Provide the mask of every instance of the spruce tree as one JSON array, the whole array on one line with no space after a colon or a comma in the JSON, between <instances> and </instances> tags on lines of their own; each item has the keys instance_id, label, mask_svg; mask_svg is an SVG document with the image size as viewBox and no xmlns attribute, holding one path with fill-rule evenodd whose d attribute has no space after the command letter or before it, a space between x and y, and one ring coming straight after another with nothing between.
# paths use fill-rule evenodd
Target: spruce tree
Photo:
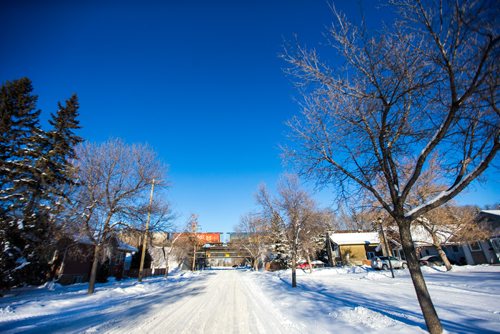
<instances>
[{"instance_id":1,"label":"spruce tree","mask_svg":"<svg viewBox=\"0 0 500 334\"><path fill-rule=\"evenodd\" d=\"M32 176L33 168L32 159L37 141L41 136L41 131L39 125L39 118L40 110L36 109L37 97L32 94L33 89L30 79L23 78L12 82L7 81L0 89L0 211L0 230L2 234L0 240L2 252L0 260L0 283L4 288L16 283L16 268L21 268L26 260L24 256L26 245L30 242L25 239L23 231L26 225L25 216L25 210L31 198L29 189L34 186L35 181Z\"/></svg>"},{"instance_id":2,"label":"spruce tree","mask_svg":"<svg viewBox=\"0 0 500 334\"><path fill-rule=\"evenodd\" d=\"M276 256L274 261L279 263L282 268L288 268L290 257L290 246L287 240L286 233L286 227L284 222L278 215L274 215L271 220L271 230L272 250Z\"/></svg>"},{"instance_id":3,"label":"spruce tree","mask_svg":"<svg viewBox=\"0 0 500 334\"><path fill-rule=\"evenodd\" d=\"M50 150L47 155L55 183L63 186L72 183L71 172L71 166L70 159L75 158L74 147L79 143L83 140L73 132L80 128L78 118L77 120L79 105L77 95L74 94L71 98L67 100L65 105L58 104L58 110L56 114L51 114L51 120L48 120L53 129L48 133L48 137L50 144Z\"/></svg>"},{"instance_id":4,"label":"spruce tree","mask_svg":"<svg viewBox=\"0 0 500 334\"><path fill-rule=\"evenodd\" d=\"M24 78L12 82L7 82L0 88L0 108L1 114L0 129L0 246L3 251L0 258L0 286L5 288L13 285L24 284L40 284L45 280L49 272L49 263L55 243L56 221L58 209L55 204L64 194L64 185L70 183L68 159L74 156L72 147L81 140L71 132L78 127L77 116L78 104L76 96L71 97L63 108L59 103L59 110L50 122L54 129L48 133L41 129L39 123L40 110L36 109L37 96L33 95L31 80Z\"/></svg>"}]
</instances>

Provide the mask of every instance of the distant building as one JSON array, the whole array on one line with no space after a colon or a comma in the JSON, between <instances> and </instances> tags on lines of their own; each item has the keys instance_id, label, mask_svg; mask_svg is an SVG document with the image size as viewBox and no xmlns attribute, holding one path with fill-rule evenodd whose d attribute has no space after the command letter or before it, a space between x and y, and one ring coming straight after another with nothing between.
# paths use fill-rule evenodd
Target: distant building
<instances>
[{"instance_id":1,"label":"distant building","mask_svg":"<svg viewBox=\"0 0 500 334\"><path fill-rule=\"evenodd\" d=\"M195 237L198 241L198 244L202 245L205 244L216 244L221 243L221 236L224 232L198 232L194 233L190 232L183 232L179 233L169 233L169 240L173 240L174 239L180 234L180 238L183 239L187 239L191 237Z\"/></svg>"}]
</instances>

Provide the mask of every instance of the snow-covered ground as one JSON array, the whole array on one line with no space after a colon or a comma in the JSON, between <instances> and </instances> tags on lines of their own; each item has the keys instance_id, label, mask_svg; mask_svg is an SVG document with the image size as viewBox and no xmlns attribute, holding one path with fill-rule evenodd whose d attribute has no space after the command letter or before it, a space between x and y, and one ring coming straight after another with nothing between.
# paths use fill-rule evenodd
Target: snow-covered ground
<instances>
[{"instance_id":1,"label":"snow-covered ground","mask_svg":"<svg viewBox=\"0 0 500 334\"><path fill-rule=\"evenodd\" d=\"M194 273L178 271L167 279L162 277L146 279L143 283L127 280L98 285L95 295L86 296L86 283L63 287L58 285L27 289L19 289L0 299L0 333L7 333L184 333L385 333L389 332L408 333L425 333L425 327L407 269L396 271L396 278L392 279L389 272L378 272L366 267L317 269L311 274L298 270L298 288L290 288L290 271L276 272L253 272L245 270L213 270ZM423 268L432 297L445 328L450 333L500 333L500 266L463 266L446 273L442 268Z\"/></svg>"},{"instance_id":2,"label":"snow-covered ground","mask_svg":"<svg viewBox=\"0 0 500 334\"><path fill-rule=\"evenodd\" d=\"M408 270L395 270L396 278L392 278L389 271L375 271L367 267L317 269L313 274L298 270L298 289L292 289L290 285L291 279L290 271L270 273L252 273L260 286L267 291L279 309L286 310L288 317L300 326L301 332L317 333L321 332L352 333L386 333L390 332L407 333L416 333L425 332L425 323L419 307ZM454 266L451 272L446 272L444 267L422 267L431 296L446 331L450 333L500 333L500 266Z\"/></svg>"}]
</instances>

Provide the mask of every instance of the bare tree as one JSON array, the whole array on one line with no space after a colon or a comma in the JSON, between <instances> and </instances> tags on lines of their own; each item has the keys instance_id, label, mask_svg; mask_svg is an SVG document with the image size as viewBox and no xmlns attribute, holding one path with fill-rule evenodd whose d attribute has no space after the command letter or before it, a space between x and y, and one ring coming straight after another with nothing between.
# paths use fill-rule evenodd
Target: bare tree
<instances>
[{"instance_id":1,"label":"bare tree","mask_svg":"<svg viewBox=\"0 0 500 334\"><path fill-rule=\"evenodd\" d=\"M127 145L118 139L99 144L85 143L77 147L75 165L79 186L75 194L75 201L80 209L80 216L78 220L81 234L89 239L94 246L94 257L89 282L88 293L93 294L95 287L95 282L98 265L104 246L117 236L117 231L132 227L137 229L142 222L135 220L137 212L142 212L147 205L148 194L153 178L157 186L163 185L157 180L163 180L165 168L159 161L154 151L145 145Z\"/></svg>"},{"instance_id":2,"label":"bare tree","mask_svg":"<svg viewBox=\"0 0 500 334\"><path fill-rule=\"evenodd\" d=\"M309 266L309 269L312 274L313 268L311 259L312 256L325 247L326 239L326 232L332 228L333 226L332 212L328 210L313 210L307 224L306 223L301 234L301 254L306 260Z\"/></svg>"},{"instance_id":3,"label":"bare tree","mask_svg":"<svg viewBox=\"0 0 500 334\"><path fill-rule=\"evenodd\" d=\"M358 231L371 230L373 229L372 222L378 218L378 212L372 207L367 204L362 204L361 206L359 200L355 203L344 203L340 202L337 210L339 215L335 221L334 228L340 230ZM371 202L370 205L374 205Z\"/></svg>"},{"instance_id":4,"label":"bare tree","mask_svg":"<svg viewBox=\"0 0 500 334\"><path fill-rule=\"evenodd\" d=\"M257 196L258 201L263 209L263 215L267 216L269 220L272 219L278 219L282 221L286 231L285 235L290 248L291 258L292 280L292 287L296 287L296 269L298 257L303 251L302 246L305 240L313 236L312 231L318 217L318 210L314 201L310 198L309 194L300 188L298 178L293 175L288 175L281 179L278 185L278 197L274 199L270 196L266 188L262 186Z\"/></svg>"},{"instance_id":5,"label":"bare tree","mask_svg":"<svg viewBox=\"0 0 500 334\"><path fill-rule=\"evenodd\" d=\"M199 240L197 234L198 228L199 230L198 215L196 214L191 214L190 218L187 224L186 229L189 233L188 239L189 241L189 245L192 245L193 249L192 250L192 263L191 270L194 271L196 267L196 253L199 246Z\"/></svg>"},{"instance_id":6,"label":"bare tree","mask_svg":"<svg viewBox=\"0 0 500 334\"><path fill-rule=\"evenodd\" d=\"M166 268L165 277L167 277L169 273L170 260L172 255L175 251L177 248L178 244L177 242L179 241L181 234L176 234L172 240L168 240L167 244L162 246L163 256L164 254L164 259L166 264Z\"/></svg>"},{"instance_id":7,"label":"bare tree","mask_svg":"<svg viewBox=\"0 0 500 334\"><path fill-rule=\"evenodd\" d=\"M248 214L241 218L240 224L236 227L236 231L241 235L233 241L235 245L240 247L247 251L251 258L253 268L257 271L259 266L259 260L263 260L269 246L271 238L270 231L270 222L259 214Z\"/></svg>"},{"instance_id":8,"label":"bare tree","mask_svg":"<svg viewBox=\"0 0 500 334\"><path fill-rule=\"evenodd\" d=\"M447 270L451 270L452 266L446 254L443 249L443 245L451 241L463 243L486 239L489 235L489 231L479 224L477 220L479 211L476 207L464 206L461 207L448 204L430 211L422 217L418 218L415 223L421 226L431 236L432 244L435 247Z\"/></svg>"},{"instance_id":9,"label":"bare tree","mask_svg":"<svg viewBox=\"0 0 500 334\"><path fill-rule=\"evenodd\" d=\"M285 52L284 58L290 65L289 71L296 79L304 98L302 114L291 121L292 136L298 145L287 150L285 155L297 164L301 173L315 178L320 184L333 183L341 195L350 196L360 189L366 189L392 217L398 225L402 243L418 299L428 328L431 333L442 333L442 327L423 278L413 244L410 228L411 222L452 199L486 170L500 148L498 94L500 7L493 1L459 1L393 0L391 3L400 17L381 31L371 32L355 26L334 9L335 22L329 32L330 45L346 66L333 68L320 60L317 52L300 47ZM437 156L443 175L440 181L446 188L422 204L413 207L408 201L433 154ZM401 171L411 165L410 173Z\"/></svg>"},{"instance_id":10,"label":"bare tree","mask_svg":"<svg viewBox=\"0 0 500 334\"><path fill-rule=\"evenodd\" d=\"M159 193L151 205L150 220L148 231L148 245L151 246L155 240L155 236L161 235L166 236L168 232L172 232L174 227L173 222L176 216L172 211L170 203L161 198ZM142 207L135 207L133 210L126 213L129 219L135 222L134 225L126 229L122 234L123 240L137 247L141 247L144 235L145 235L145 227L149 210L150 210L148 203L144 202Z\"/></svg>"},{"instance_id":11,"label":"bare tree","mask_svg":"<svg viewBox=\"0 0 500 334\"><path fill-rule=\"evenodd\" d=\"M142 251L143 240L146 235L145 228L149 209L150 211L150 218L149 227L147 233L147 249L149 253L153 258L151 265L155 268L161 268L165 262L166 272L165 276L168 276L169 265L168 260L172 249L170 245L172 241L168 239L169 233L175 229L173 221L176 217L172 211L170 203L162 198L162 194L158 192L152 203L151 208L148 205L128 213L130 220L135 222L133 226L129 226L126 230L120 233L120 239L136 247Z\"/></svg>"},{"instance_id":12,"label":"bare tree","mask_svg":"<svg viewBox=\"0 0 500 334\"><path fill-rule=\"evenodd\" d=\"M173 235L173 240L171 245L170 254L171 252L179 263L189 264L192 271L194 271L196 264L196 252L201 245L203 244L204 240L200 239L198 233L200 228L197 214L191 214L184 226L181 233L177 233Z\"/></svg>"},{"instance_id":13,"label":"bare tree","mask_svg":"<svg viewBox=\"0 0 500 334\"><path fill-rule=\"evenodd\" d=\"M482 239L487 236L487 231L477 223L478 209L471 207L458 207L450 200L449 202L428 212L414 220L412 224L414 230L419 226L429 235L431 240L430 244L435 247L440 257L448 270L452 269L451 264L443 248L443 244L452 240L455 242L468 242ZM428 168L422 172L414 186L414 190L409 196L407 202L413 207L417 207L425 203L442 192L446 190L446 185L440 183L445 172L437 162L438 158L435 154L428 162ZM402 172L408 175L411 171L411 166L402 166ZM422 240L415 240L419 242L427 242L427 237Z\"/></svg>"}]
</instances>

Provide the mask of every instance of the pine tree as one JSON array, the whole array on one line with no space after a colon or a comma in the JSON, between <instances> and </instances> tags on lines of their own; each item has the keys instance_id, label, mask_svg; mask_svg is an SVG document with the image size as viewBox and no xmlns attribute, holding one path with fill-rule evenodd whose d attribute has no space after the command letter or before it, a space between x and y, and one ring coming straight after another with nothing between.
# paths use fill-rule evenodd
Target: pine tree
<instances>
[{"instance_id":1,"label":"pine tree","mask_svg":"<svg viewBox=\"0 0 500 334\"><path fill-rule=\"evenodd\" d=\"M24 78L12 82L7 81L0 89L0 222L0 230L2 234L0 240L2 252L0 260L0 285L5 288L14 283L16 268L22 267L25 248L28 243L23 236L23 230L26 224L24 217L26 208L31 198L28 190L36 184L32 176L33 167L32 160L34 148L41 133L39 126L39 118L40 110L36 109L37 97L32 94L33 89L30 79Z\"/></svg>"},{"instance_id":2,"label":"pine tree","mask_svg":"<svg viewBox=\"0 0 500 334\"><path fill-rule=\"evenodd\" d=\"M55 183L61 185L72 184L71 171L71 165L69 160L75 157L74 147L83 140L73 132L80 128L79 123L77 119L79 106L78 97L74 94L71 98L67 100L65 106L58 104L58 110L56 114L52 114L49 122L53 129L48 133L48 137L50 144L50 151L46 153L49 160Z\"/></svg>"},{"instance_id":3,"label":"pine tree","mask_svg":"<svg viewBox=\"0 0 500 334\"><path fill-rule=\"evenodd\" d=\"M23 283L32 284L40 284L45 280L49 272L49 263L55 243L56 221L60 209L56 204L64 197L65 185L71 183L69 161L74 155L73 146L82 140L73 134L73 130L79 128L77 119L78 102L75 94L69 99L64 107L59 104L59 110L50 122L54 129L49 132L43 131L39 125L40 110L36 109L37 97L32 93L33 89L30 79L23 78L12 82L7 82L1 87L0 96L1 121L0 148L0 192L1 246L4 251L0 259L0 269L3 274L0 280L0 285L4 287Z\"/></svg>"},{"instance_id":4,"label":"pine tree","mask_svg":"<svg viewBox=\"0 0 500 334\"><path fill-rule=\"evenodd\" d=\"M284 222L278 215L274 215L271 220L271 229L272 251L276 256L274 261L279 263L282 268L286 268L289 266L290 254L290 246L287 240L286 233L286 227Z\"/></svg>"}]
</instances>

